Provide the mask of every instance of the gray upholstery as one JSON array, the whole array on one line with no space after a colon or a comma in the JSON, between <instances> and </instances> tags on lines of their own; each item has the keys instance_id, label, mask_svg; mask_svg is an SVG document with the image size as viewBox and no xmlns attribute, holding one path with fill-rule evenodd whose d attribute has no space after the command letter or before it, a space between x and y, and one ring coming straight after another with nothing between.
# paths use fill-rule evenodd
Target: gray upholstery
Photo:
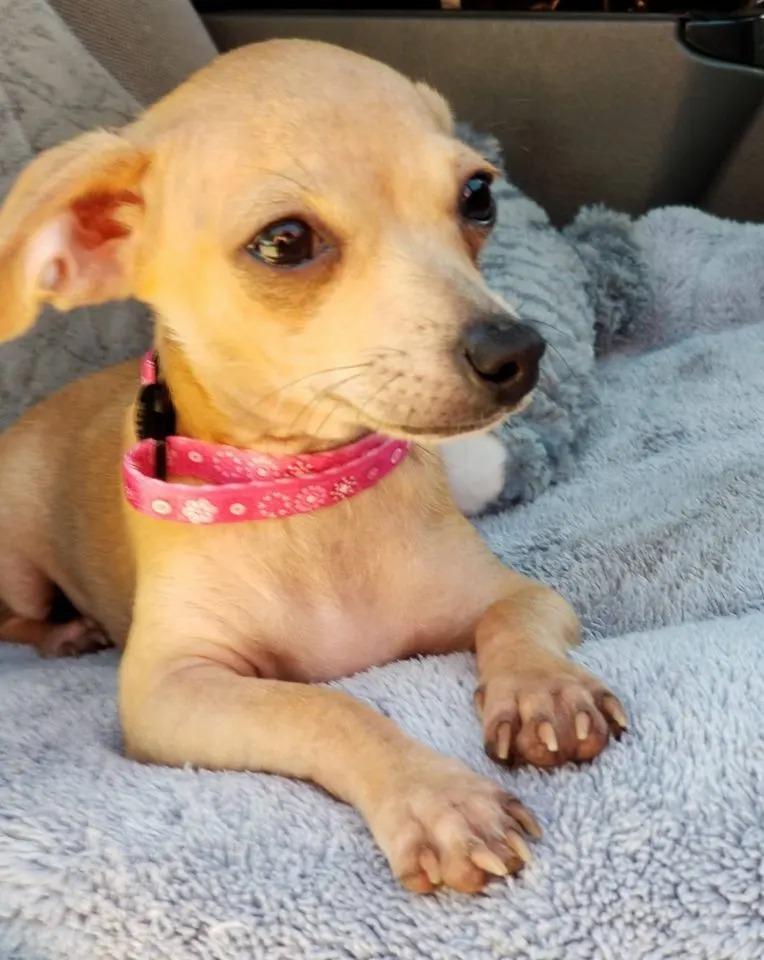
<instances>
[{"instance_id":1,"label":"gray upholstery","mask_svg":"<svg viewBox=\"0 0 764 960\"><path fill-rule=\"evenodd\" d=\"M214 56L216 48L188 0L54 0L50 0L52 6L90 54L120 83L124 90L142 104L147 104L168 92L202 64Z\"/></svg>"},{"instance_id":2,"label":"gray upholstery","mask_svg":"<svg viewBox=\"0 0 764 960\"><path fill-rule=\"evenodd\" d=\"M22 167L40 151L96 126L120 126L132 118L144 103L157 98L214 55L215 49L188 0L129 0L0 0L0 199ZM0 429L12 421L25 406L86 372L139 353L147 341L145 310L137 304L125 303L78 311L64 318L48 312L30 335L19 341L0 347Z\"/></svg>"}]
</instances>

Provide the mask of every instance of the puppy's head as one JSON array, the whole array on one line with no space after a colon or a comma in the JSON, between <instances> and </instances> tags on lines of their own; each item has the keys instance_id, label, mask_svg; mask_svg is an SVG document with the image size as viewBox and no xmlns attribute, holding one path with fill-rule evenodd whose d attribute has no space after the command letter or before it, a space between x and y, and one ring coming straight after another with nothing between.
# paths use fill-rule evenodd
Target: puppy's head
<instances>
[{"instance_id":1,"label":"puppy's head","mask_svg":"<svg viewBox=\"0 0 764 960\"><path fill-rule=\"evenodd\" d=\"M520 404L535 384L544 342L505 308L487 288L475 263L496 217L490 185L497 173L482 157L453 138L449 108L438 94L367 58L324 44L276 40L223 55L122 132L89 134L39 157L18 181L0 217L0 338L15 335L29 325L42 302L64 309L131 295L150 303L156 313L160 339L226 427L227 438L257 435L343 439L367 428L432 440L484 428Z\"/></svg>"}]
</instances>

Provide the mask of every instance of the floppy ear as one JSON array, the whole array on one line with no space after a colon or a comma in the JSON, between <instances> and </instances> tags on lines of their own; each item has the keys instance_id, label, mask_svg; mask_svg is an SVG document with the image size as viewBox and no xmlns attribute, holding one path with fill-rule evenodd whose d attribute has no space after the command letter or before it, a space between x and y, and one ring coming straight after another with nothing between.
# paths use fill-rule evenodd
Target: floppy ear
<instances>
[{"instance_id":1,"label":"floppy ear","mask_svg":"<svg viewBox=\"0 0 764 960\"><path fill-rule=\"evenodd\" d=\"M452 134L454 129L454 121L450 106L447 101L441 94L424 82L417 82L414 84L418 93L425 102L441 131L447 134Z\"/></svg>"},{"instance_id":2,"label":"floppy ear","mask_svg":"<svg viewBox=\"0 0 764 960\"><path fill-rule=\"evenodd\" d=\"M19 176L0 211L0 341L16 337L32 325L41 307L48 302L61 310L127 297L131 294L133 263L143 209L141 180L149 159L119 135L105 131L94 131L40 154Z\"/></svg>"}]
</instances>

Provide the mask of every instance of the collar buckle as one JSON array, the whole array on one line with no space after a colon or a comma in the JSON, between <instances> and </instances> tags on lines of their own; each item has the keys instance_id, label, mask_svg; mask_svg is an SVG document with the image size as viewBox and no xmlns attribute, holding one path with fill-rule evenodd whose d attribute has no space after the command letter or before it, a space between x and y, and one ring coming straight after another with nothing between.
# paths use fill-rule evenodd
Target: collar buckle
<instances>
[{"instance_id":1,"label":"collar buckle","mask_svg":"<svg viewBox=\"0 0 764 960\"><path fill-rule=\"evenodd\" d=\"M166 480L167 474L167 439L175 434L177 417L168 387L159 377L159 361L155 352L152 357L153 377L149 382L144 382L139 391L136 404L135 429L139 441L150 440L155 441L155 464L154 475L157 479Z\"/></svg>"}]
</instances>

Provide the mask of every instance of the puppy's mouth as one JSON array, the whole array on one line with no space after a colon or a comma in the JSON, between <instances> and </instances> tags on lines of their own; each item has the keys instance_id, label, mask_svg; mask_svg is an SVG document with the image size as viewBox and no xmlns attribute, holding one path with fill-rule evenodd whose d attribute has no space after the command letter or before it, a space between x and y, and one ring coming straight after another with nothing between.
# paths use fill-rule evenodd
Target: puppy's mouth
<instances>
[{"instance_id":1,"label":"puppy's mouth","mask_svg":"<svg viewBox=\"0 0 764 960\"><path fill-rule=\"evenodd\" d=\"M469 434L485 432L526 409L532 401L533 391L531 390L512 406L495 409L486 415L466 421L457 421L452 423L418 424L402 424L375 416L343 397L335 395L332 399L341 405L364 425L392 437L438 442Z\"/></svg>"},{"instance_id":2,"label":"puppy's mouth","mask_svg":"<svg viewBox=\"0 0 764 960\"><path fill-rule=\"evenodd\" d=\"M448 366L442 371L430 355L426 376L421 376L421 357L418 377L414 365L401 367L398 361L394 364L399 369L375 370L379 384L373 384L369 398L358 405L353 398L357 386L338 392L335 387L332 398L359 425L396 437L435 442L490 430L505 419L522 411L531 401L540 376L540 365L546 343L534 329L505 314L481 316L461 331L455 342L447 345L447 357L440 351L440 360L448 360ZM396 415L410 403L408 415L401 420ZM381 367L389 366L383 353ZM392 392L387 388L396 383L397 387Z\"/></svg>"}]
</instances>

